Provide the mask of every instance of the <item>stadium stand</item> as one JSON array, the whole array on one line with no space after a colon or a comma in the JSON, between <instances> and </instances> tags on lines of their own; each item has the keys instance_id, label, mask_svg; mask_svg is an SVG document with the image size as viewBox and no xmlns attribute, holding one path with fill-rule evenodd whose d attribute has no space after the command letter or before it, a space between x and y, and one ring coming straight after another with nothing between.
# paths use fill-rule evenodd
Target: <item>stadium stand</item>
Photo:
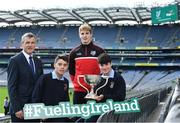
<instances>
[{"instance_id":1,"label":"stadium stand","mask_svg":"<svg viewBox=\"0 0 180 123\"><path fill-rule=\"evenodd\" d=\"M0 86L6 86L7 84L7 80L6 79L7 77L6 68L1 68L0 71Z\"/></svg>"},{"instance_id":2,"label":"stadium stand","mask_svg":"<svg viewBox=\"0 0 180 123\"><path fill-rule=\"evenodd\" d=\"M94 41L98 44L105 48L111 49L115 48L134 49L137 47L161 47L161 48L165 47L174 48L180 45L180 40L178 36L180 32L177 25L172 26L172 27L167 25L157 26L148 26L146 25L138 27L139 26L124 26L120 27L120 26L115 25L113 26L93 26L94 34ZM23 33L28 32L32 32L36 34L38 38L38 47L41 48L72 48L77 45L79 41L78 34L77 29L78 31L78 27L74 26L60 26L62 27L52 26L47 27L39 26L34 27L18 27L4 28L0 28L0 32L2 35L0 38L0 47L3 48L14 47L19 48L20 37Z\"/></svg>"}]
</instances>

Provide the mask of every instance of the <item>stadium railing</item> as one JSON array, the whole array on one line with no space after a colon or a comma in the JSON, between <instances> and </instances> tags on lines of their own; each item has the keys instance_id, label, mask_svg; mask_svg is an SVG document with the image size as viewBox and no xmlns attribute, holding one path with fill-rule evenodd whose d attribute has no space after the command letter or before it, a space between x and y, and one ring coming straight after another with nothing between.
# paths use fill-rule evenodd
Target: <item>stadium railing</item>
<instances>
[{"instance_id":1,"label":"stadium railing","mask_svg":"<svg viewBox=\"0 0 180 123\"><path fill-rule=\"evenodd\" d=\"M180 114L180 104L176 104L174 105L173 105L168 114L164 122L165 123L178 122L180 121L180 116L179 118Z\"/></svg>"},{"instance_id":2,"label":"stadium railing","mask_svg":"<svg viewBox=\"0 0 180 123\"><path fill-rule=\"evenodd\" d=\"M167 116L164 120L166 122L175 122L180 121L179 114L180 116L180 83L177 83L175 87L174 91L169 102L169 104Z\"/></svg>"}]
</instances>

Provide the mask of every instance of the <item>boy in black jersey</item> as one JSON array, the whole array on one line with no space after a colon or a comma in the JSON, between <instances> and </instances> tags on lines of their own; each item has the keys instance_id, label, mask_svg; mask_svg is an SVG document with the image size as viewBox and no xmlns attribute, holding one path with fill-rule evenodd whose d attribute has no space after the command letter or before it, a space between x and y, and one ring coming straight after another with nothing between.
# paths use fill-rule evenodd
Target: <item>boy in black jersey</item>
<instances>
[{"instance_id":1,"label":"boy in black jersey","mask_svg":"<svg viewBox=\"0 0 180 123\"><path fill-rule=\"evenodd\" d=\"M46 74L43 75L39 78L34 90L32 98L32 101L35 103L44 103L46 106L51 105L51 106L58 105L59 102L62 102L69 101L69 97L68 93L69 87L69 81L63 76L66 71L68 67L68 57L63 55L63 56L58 55L55 59L54 64L54 68L53 72ZM53 119L49 119L41 120L44 122L66 122L70 120L67 118L51 118Z\"/></svg>"}]
</instances>

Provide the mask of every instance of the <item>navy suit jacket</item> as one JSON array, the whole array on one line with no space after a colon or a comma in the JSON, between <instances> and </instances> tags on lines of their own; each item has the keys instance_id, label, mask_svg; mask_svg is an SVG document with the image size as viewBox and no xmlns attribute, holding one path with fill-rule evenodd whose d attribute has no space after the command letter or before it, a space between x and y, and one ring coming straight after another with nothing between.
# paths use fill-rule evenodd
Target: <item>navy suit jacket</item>
<instances>
[{"instance_id":1,"label":"navy suit jacket","mask_svg":"<svg viewBox=\"0 0 180 123\"><path fill-rule=\"evenodd\" d=\"M43 75L43 69L41 61L37 57L33 56L33 61L34 59L36 73L34 75L27 60L22 52L21 52L16 55L10 58L7 71L8 75L7 79L8 81L8 89L11 105L11 106L10 110L11 114L21 110L23 109L24 104L29 103L31 103L31 99L33 90L38 78L39 78L42 73Z\"/></svg>"}]
</instances>

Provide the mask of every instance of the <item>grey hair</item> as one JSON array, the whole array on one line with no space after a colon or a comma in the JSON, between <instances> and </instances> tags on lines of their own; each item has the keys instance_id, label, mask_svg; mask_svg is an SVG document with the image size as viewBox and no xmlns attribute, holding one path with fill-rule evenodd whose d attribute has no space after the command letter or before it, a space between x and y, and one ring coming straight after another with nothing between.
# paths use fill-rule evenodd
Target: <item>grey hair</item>
<instances>
[{"instance_id":1,"label":"grey hair","mask_svg":"<svg viewBox=\"0 0 180 123\"><path fill-rule=\"evenodd\" d=\"M23 36L22 34L21 41L22 44L25 40L25 38L28 38L26 37L31 38L35 38L36 41L38 39L36 37L33 33L29 32L27 34L26 32Z\"/></svg>"}]
</instances>

